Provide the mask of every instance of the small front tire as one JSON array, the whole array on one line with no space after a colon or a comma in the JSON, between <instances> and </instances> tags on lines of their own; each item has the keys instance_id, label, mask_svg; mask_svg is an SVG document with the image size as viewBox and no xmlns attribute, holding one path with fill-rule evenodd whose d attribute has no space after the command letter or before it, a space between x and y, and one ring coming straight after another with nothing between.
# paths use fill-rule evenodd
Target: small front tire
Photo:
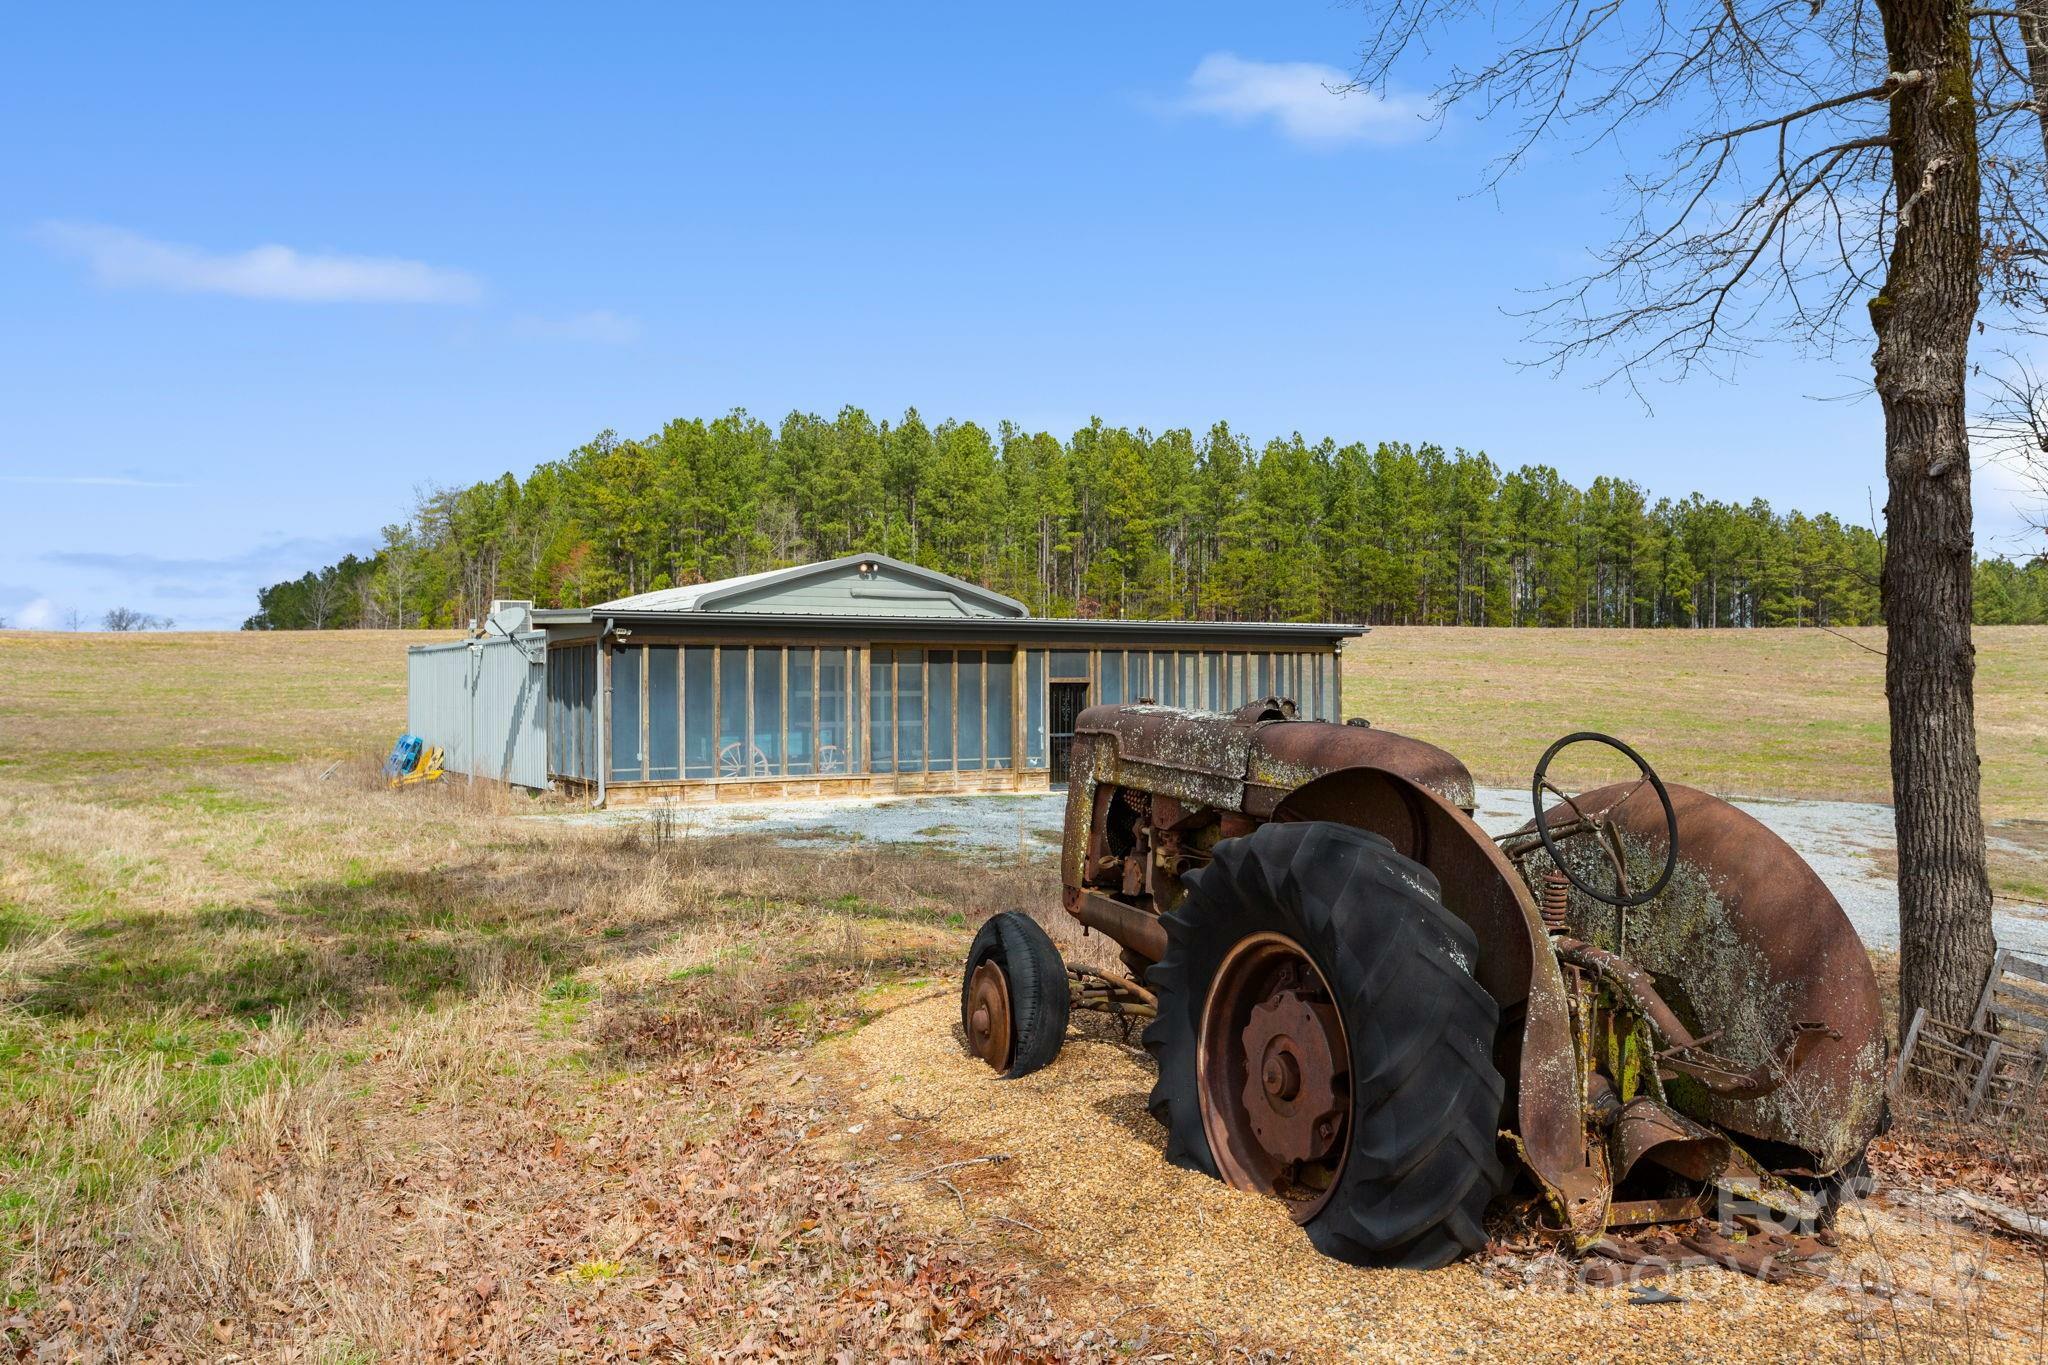
<instances>
[{"instance_id":1,"label":"small front tire","mask_svg":"<svg viewBox=\"0 0 2048 1365\"><path fill-rule=\"evenodd\" d=\"M1055 1058L1063 1043L1069 1019L1069 989L1066 968L1056 946L1038 923L1020 911L1004 911L990 918L975 936L964 971L961 992L962 1024L969 1050L1005 1078L1014 1079L1043 1068Z\"/></svg>"}]
</instances>

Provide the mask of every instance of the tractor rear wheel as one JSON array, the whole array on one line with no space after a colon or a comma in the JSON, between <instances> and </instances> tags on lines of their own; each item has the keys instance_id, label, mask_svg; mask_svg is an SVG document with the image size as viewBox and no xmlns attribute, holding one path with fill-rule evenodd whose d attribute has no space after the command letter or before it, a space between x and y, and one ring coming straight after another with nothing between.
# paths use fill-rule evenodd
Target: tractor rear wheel
<instances>
[{"instance_id":1,"label":"tractor rear wheel","mask_svg":"<svg viewBox=\"0 0 2048 1365\"><path fill-rule=\"evenodd\" d=\"M1329 822L1273 823L1216 846L1210 867L1186 876L1187 896L1164 921L1168 950L1147 976L1160 1004L1144 1040L1160 1066L1150 1109L1168 1130L1168 1160L1285 1201L1318 1250L1355 1264L1427 1267L1443 1265L1484 1245L1483 1213L1507 1181L1496 1143L1505 1085L1492 1060L1499 1007L1473 978L1477 940L1442 903L1434 876L1377 835Z\"/></svg>"},{"instance_id":2,"label":"tractor rear wheel","mask_svg":"<svg viewBox=\"0 0 2048 1365\"><path fill-rule=\"evenodd\" d=\"M1041 926L1021 911L1003 911L985 922L974 939L963 975L961 998L962 1024L969 1049L1005 1078L1021 1077L1050 1063L1061 1048L1069 1021L1070 995L1066 968L1057 948Z\"/></svg>"}]
</instances>

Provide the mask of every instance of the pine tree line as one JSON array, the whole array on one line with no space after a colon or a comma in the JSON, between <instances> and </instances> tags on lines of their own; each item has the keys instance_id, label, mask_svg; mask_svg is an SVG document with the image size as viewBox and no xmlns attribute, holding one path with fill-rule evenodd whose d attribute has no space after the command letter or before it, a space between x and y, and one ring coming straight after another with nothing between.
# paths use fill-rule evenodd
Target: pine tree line
<instances>
[{"instance_id":1,"label":"pine tree line","mask_svg":"<svg viewBox=\"0 0 2048 1365\"><path fill-rule=\"evenodd\" d=\"M739 410L715 420L678 419L643 441L608 433L531 473L423 495L408 521L384 528L382 548L265 589L247 628L446 627L480 617L495 596L568 606L855 552L878 551L987 584L1048 615L1423 624L1672 627L1868 624L1877 621L1881 541L1870 528L1769 506L1651 497L1634 482L1602 476L1582 490L1541 464L1503 472L1487 456L1428 445L1309 443L1298 435L1257 445L1225 425L1154 433L1093 422L1064 441L1003 422L993 433L971 422L925 423L914 409L892 424L850 407L833 418L794 412L774 427ZM1993 560L1980 566L1980 616L1989 621L2048 621L2048 557L2024 566Z\"/></svg>"}]
</instances>

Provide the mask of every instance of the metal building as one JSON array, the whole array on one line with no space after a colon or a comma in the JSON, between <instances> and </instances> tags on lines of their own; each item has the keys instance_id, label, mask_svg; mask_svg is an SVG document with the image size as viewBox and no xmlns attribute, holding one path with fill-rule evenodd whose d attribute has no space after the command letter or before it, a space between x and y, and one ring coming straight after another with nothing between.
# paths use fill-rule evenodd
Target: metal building
<instances>
[{"instance_id":1,"label":"metal building","mask_svg":"<svg viewBox=\"0 0 2048 1365\"><path fill-rule=\"evenodd\" d=\"M1336 624L1213 623L1033 618L1021 603L966 581L879 555L867 554L624 598L586 608L533 611L527 603L498 603L479 639L411 650L412 729L445 750L447 768L533 787L555 786L617 804L664 796L691 802L790 796L1041 790L1064 781L1076 714L1089 704L1139 701L1224 711L1269 694L1293 698L1304 716L1341 720L1341 650L1362 628Z\"/></svg>"}]
</instances>

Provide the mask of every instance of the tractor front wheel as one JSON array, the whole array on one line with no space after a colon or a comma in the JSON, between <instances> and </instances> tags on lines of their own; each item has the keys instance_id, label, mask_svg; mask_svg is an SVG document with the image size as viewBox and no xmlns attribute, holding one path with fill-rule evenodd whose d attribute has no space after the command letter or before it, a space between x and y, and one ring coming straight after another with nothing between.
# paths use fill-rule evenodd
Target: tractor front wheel
<instances>
[{"instance_id":1,"label":"tractor front wheel","mask_svg":"<svg viewBox=\"0 0 2048 1365\"><path fill-rule=\"evenodd\" d=\"M1359 1264L1435 1267L1484 1245L1483 1213L1507 1180L1496 1144L1505 1084L1491 1060L1499 1008L1473 977L1477 940L1442 903L1434 876L1375 835L1330 822L1275 823L1216 846L1210 867L1186 876L1187 896L1164 920L1168 952L1149 974L1160 1008L1144 1039L1160 1066L1150 1108L1168 1131L1168 1160L1284 1201L1320 1251Z\"/></svg>"},{"instance_id":2,"label":"tractor front wheel","mask_svg":"<svg viewBox=\"0 0 2048 1365\"><path fill-rule=\"evenodd\" d=\"M1007 1079L1019 1077L1044 1067L1058 1054L1068 1025L1070 999L1067 972L1059 952L1043 928L1021 911L1004 911L985 922L973 941L963 976L961 995L962 1026L968 1049Z\"/></svg>"}]
</instances>

